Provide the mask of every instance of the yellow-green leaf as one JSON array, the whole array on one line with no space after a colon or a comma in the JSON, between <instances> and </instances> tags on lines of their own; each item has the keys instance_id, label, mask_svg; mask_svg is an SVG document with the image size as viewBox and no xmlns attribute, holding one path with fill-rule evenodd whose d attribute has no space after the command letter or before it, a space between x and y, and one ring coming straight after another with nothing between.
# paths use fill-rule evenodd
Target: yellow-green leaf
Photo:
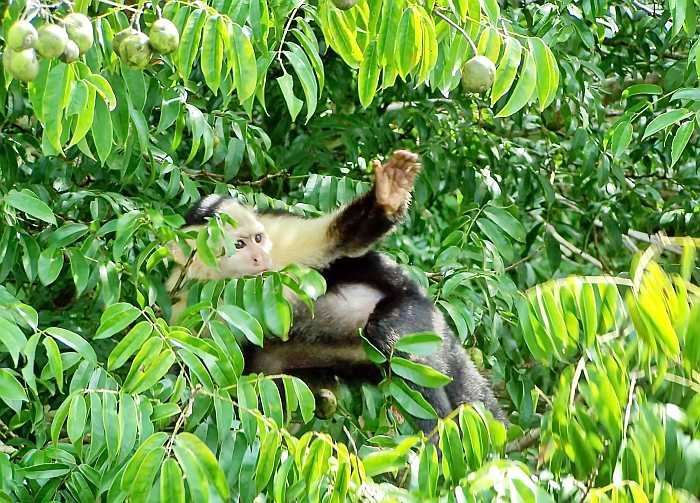
<instances>
[{"instance_id":1,"label":"yellow-green leaf","mask_svg":"<svg viewBox=\"0 0 700 503\"><path fill-rule=\"evenodd\" d=\"M530 102L536 88L537 72L535 62L532 53L528 51L524 58L525 60L521 70L520 75L512 94L507 102L501 110L497 113L496 117L507 117L517 112Z\"/></svg>"}]
</instances>

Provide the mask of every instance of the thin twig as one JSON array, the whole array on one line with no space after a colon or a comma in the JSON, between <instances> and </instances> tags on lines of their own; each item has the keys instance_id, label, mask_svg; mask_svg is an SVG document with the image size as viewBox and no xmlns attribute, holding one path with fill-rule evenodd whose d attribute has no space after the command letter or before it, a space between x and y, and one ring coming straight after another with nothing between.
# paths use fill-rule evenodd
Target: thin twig
<instances>
[{"instance_id":1,"label":"thin twig","mask_svg":"<svg viewBox=\"0 0 700 503\"><path fill-rule=\"evenodd\" d=\"M521 437L506 444L505 451L506 453L519 452L524 450L532 446L539 439L541 432L541 428L537 427L529 431Z\"/></svg>"},{"instance_id":2,"label":"thin twig","mask_svg":"<svg viewBox=\"0 0 700 503\"><path fill-rule=\"evenodd\" d=\"M478 55L478 51L476 46L469 35L464 29L454 22L444 14L437 8L432 11L439 17L459 32L461 33L471 46L474 56Z\"/></svg>"},{"instance_id":3,"label":"thin twig","mask_svg":"<svg viewBox=\"0 0 700 503\"><path fill-rule=\"evenodd\" d=\"M303 4L303 2L296 6L292 11L285 25L278 49L277 54L277 59L284 72L284 66L281 55L283 47L285 42L286 36L288 32L292 22L295 17L298 10Z\"/></svg>"}]
</instances>

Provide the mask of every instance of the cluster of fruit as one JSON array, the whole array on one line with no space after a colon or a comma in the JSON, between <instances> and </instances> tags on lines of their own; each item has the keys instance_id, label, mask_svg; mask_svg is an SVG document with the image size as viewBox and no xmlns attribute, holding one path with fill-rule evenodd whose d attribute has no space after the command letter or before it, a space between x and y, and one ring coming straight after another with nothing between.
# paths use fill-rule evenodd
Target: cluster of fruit
<instances>
[{"instance_id":1,"label":"cluster of fruit","mask_svg":"<svg viewBox=\"0 0 700 503\"><path fill-rule=\"evenodd\" d=\"M3 55L3 64L10 75L18 80L29 81L35 79L39 71L37 53L42 57L48 59L59 57L63 62L70 63L75 61L92 46L94 40L92 26L88 17L79 13L71 13L62 20L63 27L52 23L46 23L37 30L28 20L20 20L12 25L7 34L7 47Z\"/></svg>"},{"instance_id":2,"label":"cluster of fruit","mask_svg":"<svg viewBox=\"0 0 700 503\"><path fill-rule=\"evenodd\" d=\"M112 40L112 46L115 53L130 67L141 69L145 68L150 61L153 50L162 54L168 54L174 52L179 46L179 33L176 26L169 20L165 18L159 18L152 25L148 35L133 28L127 28L117 33Z\"/></svg>"}]
</instances>

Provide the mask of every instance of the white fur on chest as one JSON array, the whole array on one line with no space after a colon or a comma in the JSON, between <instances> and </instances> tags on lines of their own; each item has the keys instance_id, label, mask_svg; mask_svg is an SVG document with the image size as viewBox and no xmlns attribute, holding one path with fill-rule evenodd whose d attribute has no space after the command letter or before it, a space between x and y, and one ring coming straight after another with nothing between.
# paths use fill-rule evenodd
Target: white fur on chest
<instances>
[{"instance_id":1,"label":"white fur on chest","mask_svg":"<svg viewBox=\"0 0 700 503\"><path fill-rule=\"evenodd\" d=\"M293 332L310 339L344 339L348 337L355 337L359 328L364 328L372 312L384 296L382 292L368 285L359 283L342 284L316 300L314 318L301 303L295 303L295 314Z\"/></svg>"}]
</instances>

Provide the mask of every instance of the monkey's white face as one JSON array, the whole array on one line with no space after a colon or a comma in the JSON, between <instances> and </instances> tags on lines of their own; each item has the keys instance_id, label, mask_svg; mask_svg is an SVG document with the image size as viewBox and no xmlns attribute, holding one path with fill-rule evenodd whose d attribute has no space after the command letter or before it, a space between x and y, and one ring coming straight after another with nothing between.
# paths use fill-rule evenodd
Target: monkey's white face
<instances>
[{"instance_id":1,"label":"monkey's white face","mask_svg":"<svg viewBox=\"0 0 700 503\"><path fill-rule=\"evenodd\" d=\"M235 229L231 236L234 242L236 250L232 256L225 256L220 259L220 267L222 272L227 277L238 277L250 275L257 275L270 269L272 265L270 254L272 244L266 235L261 224L253 227L239 227Z\"/></svg>"}]
</instances>

